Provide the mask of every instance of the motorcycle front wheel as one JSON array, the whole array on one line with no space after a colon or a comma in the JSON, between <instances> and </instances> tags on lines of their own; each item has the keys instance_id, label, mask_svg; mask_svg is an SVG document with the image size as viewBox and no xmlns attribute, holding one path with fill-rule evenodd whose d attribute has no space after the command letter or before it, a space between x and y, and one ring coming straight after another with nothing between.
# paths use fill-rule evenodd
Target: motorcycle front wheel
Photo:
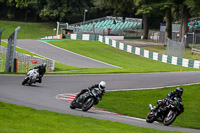
<instances>
[{"instance_id":1,"label":"motorcycle front wheel","mask_svg":"<svg viewBox=\"0 0 200 133\"><path fill-rule=\"evenodd\" d=\"M149 123L153 123L155 118L154 119L155 115L154 117L154 112L150 111L147 116L146 118L146 122Z\"/></svg>"},{"instance_id":2,"label":"motorcycle front wheel","mask_svg":"<svg viewBox=\"0 0 200 133\"><path fill-rule=\"evenodd\" d=\"M22 83L22 85L24 85L28 82L29 78L27 76Z\"/></svg>"},{"instance_id":3,"label":"motorcycle front wheel","mask_svg":"<svg viewBox=\"0 0 200 133\"><path fill-rule=\"evenodd\" d=\"M165 126L168 126L173 123L173 122L176 118L176 113L174 111L170 110L167 116L165 117L163 122Z\"/></svg>"},{"instance_id":4,"label":"motorcycle front wheel","mask_svg":"<svg viewBox=\"0 0 200 133\"><path fill-rule=\"evenodd\" d=\"M82 106L82 111L86 111L90 109L93 105L95 101L96 100L92 97L90 97L86 99Z\"/></svg>"},{"instance_id":5,"label":"motorcycle front wheel","mask_svg":"<svg viewBox=\"0 0 200 133\"><path fill-rule=\"evenodd\" d=\"M74 99L70 104L70 108L73 109L77 108L74 106L74 105L76 101Z\"/></svg>"}]
</instances>

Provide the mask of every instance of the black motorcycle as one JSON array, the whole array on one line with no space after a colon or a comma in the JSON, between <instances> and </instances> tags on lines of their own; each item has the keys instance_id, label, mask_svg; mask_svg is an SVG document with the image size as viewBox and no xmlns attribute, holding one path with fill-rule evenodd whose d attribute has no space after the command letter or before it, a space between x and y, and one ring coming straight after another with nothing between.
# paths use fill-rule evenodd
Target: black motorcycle
<instances>
[{"instance_id":1,"label":"black motorcycle","mask_svg":"<svg viewBox=\"0 0 200 133\"><path fill-rule=\"evenodd\" d=\"M86 111L90 109L93 105L97 105L98 103L102 98L103 94L102 90L98 88L94 88L94 89L88 91L83 94L77 98L76 98L71 102L70 107L72 109L79 108L83 110L81 111Z\"/></svg>"},{"instance_id":2,"label":"black motorcycle","mask_svg":"<svg viewBox=\"0 0 200 133\"><path fill-rule=\"evenodd\" d=\"M175 96L174 100L167 100L166 98L165 104L160 106L160 107L156 110L154 106L153 108L151 104L149 104L150 111L147 116L146 118L146 122L149 123L153 123L155 121L161 122L166 126L167 126L173 123L177 116L181 114L184 110L184 105L180 102L180 98L176 97Z\"/></svg>"}]
</instances>

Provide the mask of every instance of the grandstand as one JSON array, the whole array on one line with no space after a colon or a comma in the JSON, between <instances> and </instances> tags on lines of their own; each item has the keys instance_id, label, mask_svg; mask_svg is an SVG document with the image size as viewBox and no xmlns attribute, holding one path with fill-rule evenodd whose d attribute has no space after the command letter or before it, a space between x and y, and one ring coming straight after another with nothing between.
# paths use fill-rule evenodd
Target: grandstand
<instances>
[{"instance_id":1,"label":"grandstand","mask_svg":"<svg viewBox=\"0 0 200 133\"><path fill-rule=\"evenodd\" d=\"M123 34L125 30L126 31L130 30L141 29L142 27L142 19L132 18L126 18L124 21L122 17L116 17L108 16L106 17L105 17L97 19L87 21L83 23L83 22L73 24L69 25L69 29L72 30L73 30L74 33L79 33L96 34L109 34L116 35Z\"/></svg>"},{"instance_id":2,"label":"grandstand","mask_svg":"<svg viewBox=\"0 0 200 133\"><path fill-rule=\"evenodd\" d=\"M198 33L200 30L200 18L198 17L199 18L194 18L190 20L189 21L187 25L188 27L188 31L191 32L197 31ZM195 19L196 21L197 19L197 24L193 24Z\"/></svg>"}]
</instances>

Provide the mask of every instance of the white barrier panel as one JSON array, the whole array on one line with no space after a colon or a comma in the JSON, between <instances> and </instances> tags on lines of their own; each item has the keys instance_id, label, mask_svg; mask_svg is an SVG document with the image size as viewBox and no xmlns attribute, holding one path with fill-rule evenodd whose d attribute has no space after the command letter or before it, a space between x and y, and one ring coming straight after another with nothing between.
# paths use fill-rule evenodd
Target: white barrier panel
<instances>
[{"instance_id":1,"label":"white barrier panel","mask_svg":"<svg viewBox=\"0 0 200 133\"><path fill-rule=\"evenodd\" d=\"M168 63L167 62L167 58L168 56L167 55L163 55L162 58L162 62Z\"/></svg>"},{"instance_id":2,"label":"white barrier panel","mask_svg":"<svg viewBox=\"0 0 200 133\"><path fill-rule=\"evenodd\" d=\"M116 41L114 39L112 42L112 46L116 48Z\"/></svg>"},{"instance_id":3,"label":"white barrier panel","mask_svg":"<svg viewBox=\"0 0 200 133\"><path fill-rule=\"evenodd\" d=\"M105 37L105 43L109 45L109 38Z\"/></svg>"},{"instance_id":4,"label":"white barrier panel","mask_svg":"<svg viewBox=\"0 0 200 133\"><path fill-rule=\"evenodd\" d=\"M102 42L103 42L103 36L99 36L99 41Z\"/></svg>"},{"instance_id":5,"label":"white barrier panel","mask_svg":"<svg viewBox=\"0 0 200 133\"><path fill-rule=\"evenodd\" d=\"M82 40L90 40L90 34L83 34L83 35L82 38L83 36Z\"/></svg>"},{"instance_id":6,"label":"white barrier panel","mask_svg":"<svg viewBox=\"0 0 200 133\"><path fill-rule=\"evenodd\" d=\"M177 62L178 58L173 56L172 57L172 64L177 65Z\"/></svg>"},{"instance_id":7,"label":"white barrier panel","mask_svg":"<svg viewBox=\"0 0 200 133\"><path fill-rule=\"evenodd\" d=\"M149 51L148 50L144 50L144 56L145 58L149 58Z\"/></svg>"},{"instance_id":8,"label":"white barrier panel","mask_svg":"<svg viewBox=\"0 0 200 133\"><path fill-rule=\"evenodd\" d=\"M127 52L132 53L132 46L128 45L127 46Z\"/></svg>"},{"instance_id":9,"label":"white barrier panel","mask_svg":"<svg viewBox=\"0 0 200 133\"><path fill-rule=\"evenodd\" d=\"M158 60L158 53L153 52L153 60Z\"/></svg>"},{"instance_id":10,"label":"white barrier panel","mask_svg":"<svg viewBox=\"0 0 200 133\"><path fill-rule=\"evenodd\" d=\"M195 60L194 63L194 68L200 68L200 61Z\"/></svg>"},{"instance_id":11,"label":"white barrier panel","mask_svg":"<svg viewBox=\"0 0 200 133\"><path fill-rule=\"evenodd\" d=\"M189 60L184 58L183 57L182 66L187 67L188 67Z\"/></svg>"},{"instance_id":12,"label":"white barrier panel","mask_svg":"<svg viewBox=\"0 0 200 133\"><path fill-rule=\"evenodd\" d=\"M122 50L124 50L124 43L120 43L119 45L119 49Z\"/></svg>"},{"instance_id":13,"label":"white barrier panel","mask_svg":"<svg viewBox=\"0 0 200 133\"><path fill-rule=\"evenodd\" d=\"M76 40L77 38L77 34L71 34L71 39L72 39Z\"/></svg>"},{"instance_id":14,"label":"white barrier panel","mask_svg":"<svg viewBox=\"0 0 200 133\"><path fill-rule=\"evenodd\" d=\"M136 47L135 49L135 53L136 55L140 55L140 48Z\"/></svg>"}]
</instances>

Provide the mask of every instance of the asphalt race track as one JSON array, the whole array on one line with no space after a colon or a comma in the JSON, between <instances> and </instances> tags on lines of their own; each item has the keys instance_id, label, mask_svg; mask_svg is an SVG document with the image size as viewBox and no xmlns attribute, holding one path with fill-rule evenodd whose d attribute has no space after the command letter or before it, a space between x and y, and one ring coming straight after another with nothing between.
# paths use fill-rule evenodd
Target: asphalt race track
<instances>
[{"instance_id":1,"label":"asphalt race track","mask_svg":"<svg viewBox=\"0 0 200 133\"><path fill-rule=\"evenodd\" d=\"M110 113L91 109L87 112L83 112L77 109L72 111L69 107L69 103L64 101L58 100L54 97L59 94L70 93L75 93L79 92L82 88L86 88L89 86L102 80L105 80L107 83L107 91L113 90L134 89L152 88L166 86L170 86L186 84L191 83L198 83L200 78L200 72L171 72L169 73L157 73L123 74L110 74L88 75L59 75L55 76L47 75L44 76L42 84L37 84L30 86L22 86L21 83L25 76L23 75L0 75L0 100L6 102L31 107L42 110L48 110L57 112L90 117L117 122L125 123L136 126L152 128L160 130L177 131L187 132L194 133L199 133L200 130L184 128L169 126L164 126L158 123L148 124L143 120L135 118L124 116L114 115ZM147 103L147 109L149 104Z\"/></svg>"},{"instance_id":2,"label":"asphalt race track","mask_svg":"<svg viewBox=\"0 0 200 133\"><path fill-rule=\"evenodd\" d=\"M109 64L83 56L61 48L56 47L48 43L36 40L17 40L17 46L28 51L32 52L47 58L60 62L67 65L79 67L84 68L119 68L119 67Z\"/></svg>"}]
</instances>

